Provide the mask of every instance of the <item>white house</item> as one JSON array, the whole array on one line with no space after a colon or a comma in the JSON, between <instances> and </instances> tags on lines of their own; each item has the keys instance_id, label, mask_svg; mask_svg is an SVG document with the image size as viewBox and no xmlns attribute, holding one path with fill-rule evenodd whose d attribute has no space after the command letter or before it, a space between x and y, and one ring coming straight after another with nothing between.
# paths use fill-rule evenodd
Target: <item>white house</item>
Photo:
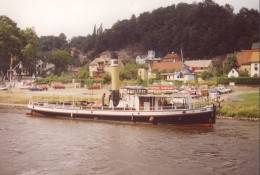
<instances>
[{"instance_id":1,"label":"white house","mask_svg":"<svg viewBox=\"0 0 260 175\"><path fill-rule=\"evenodd\" d=\"M259 77L259 67L260 69L259 64L259 52L254 52L252 53L251 62L251 75L249 76L254 77L256 76Z\"/></svg>"},{"instance_id":2,"label":"white house","mask_svg":"<svg viewBox=\"0 0 260 175\"><path fill-rule=\"evenodd\" d=\"M136 63L139 64L144 64L152 62L159 62L160 60L160 58L155 58L155 51L151 50L148 50L148 54L146 55L137 56L136 59Z\"/></svg>"},{"instance_id":3,"label":"white house","mask_svg":"<svg viewBox=\"0 0 260 175\"><path fill-rule=\"evenodd\" d=\"M36 71L37 69L36 74L39 75L43 76L46 75L50 75L51 71L50 70L54 68L54 64L46 62L41 61L43 60L38 60L36 67Z\"/></svg>"},{"instance_id":4,"label":"white house","mask_svg":"<svg viewBox=\"0 0 260 175\"><path fill-rule=\"evenodd\" d=\"M179 72L175 72L174 76L174 80L182 81L185 82L193 80L195 80L195 73L187 73Z\"/></svg>"},{"instance_id":5,"label":"white house","mask_svg":"<svg viewBox=\"0 0 260 175\"><path fill-rule=\"evenodd\" d=\"M239 73L234 67L233 70L232 68L228 74L228 76L229 78L234 77L239 77Z\"/></svg>"},{"instance_id":6,"label":"white house","mask_svg":"<svg viewBox=\"0 0 260 175\"><path fill-rule=\"evenodd\" d=\"M163 77L164 80L174 80L174 73L161 73L160 76Z\"/></svg>"}]
</instances>

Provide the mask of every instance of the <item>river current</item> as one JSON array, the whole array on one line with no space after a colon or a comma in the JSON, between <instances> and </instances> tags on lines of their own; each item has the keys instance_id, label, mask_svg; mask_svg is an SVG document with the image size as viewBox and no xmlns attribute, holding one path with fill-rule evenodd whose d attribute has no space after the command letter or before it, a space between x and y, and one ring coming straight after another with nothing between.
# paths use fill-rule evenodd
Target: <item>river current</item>
<instances>
[{"instance_id":1,"label":"river current","mask_svg":"<svg viewBox=\"0 0 260 175\"><path fill-rule=\"evenodd\" d=\"M214 174L255 175L259 174L259 122L255 122L232 120L223 120L217 119L215 127L183 127L167 125L134 124L130 123L91 121L32 116L26 116L27 109L19 107L12 107L0 106L0 174L7 175L20 174L24 175L45 174L59 174L66 175L79 174L130 175L142 174L183 175L196 174L203 175Z\"/></svg>"}]
</instances>

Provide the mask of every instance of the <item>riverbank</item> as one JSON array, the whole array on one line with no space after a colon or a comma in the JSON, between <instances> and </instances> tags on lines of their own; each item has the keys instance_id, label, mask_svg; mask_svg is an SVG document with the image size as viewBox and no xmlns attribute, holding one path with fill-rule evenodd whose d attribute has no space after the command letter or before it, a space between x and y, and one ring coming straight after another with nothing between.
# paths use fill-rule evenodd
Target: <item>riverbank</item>
<instances>
[{"instance_id":1,"label":"riverbank","mask_svg":"<svg viewBox=\"0 0 260 175\"><path fill-rule=\"evenodd\" d=\"M251 121L255 122L259 122L260 120L260 118L245 117L230 117L220 116L215 117L218 119L222 119L235 120Z\"/></svg>"}]
</instances>

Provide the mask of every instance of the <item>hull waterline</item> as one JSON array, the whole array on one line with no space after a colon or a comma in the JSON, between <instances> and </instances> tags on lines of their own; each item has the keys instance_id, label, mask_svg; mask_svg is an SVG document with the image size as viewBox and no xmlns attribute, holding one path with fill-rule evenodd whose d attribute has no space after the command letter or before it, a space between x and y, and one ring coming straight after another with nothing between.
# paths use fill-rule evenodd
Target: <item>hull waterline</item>
<instances>
[{"instance_id":1,"label":"hull waterline","mask_svg":"<svg viewBox=\"0 0 260 175\"><path fill-rule=\"evenodd\" d=\"M62 109L41 107L41 106L28 105L28 108L31 109L31 115L51 116L56 117L64 117L76 119L87 119L111 121L119 121L139 123L165 124L170 124L184 126L212 126L215 124L215 120L216 110L214 105L212 108L207 109L205 108L197 110L185 110L184 113L183 110L173 111L175 110L163 111L139 111L117 110L104 110L98 109L94 110L74 109Z\"/></svg>"}]
</instances>

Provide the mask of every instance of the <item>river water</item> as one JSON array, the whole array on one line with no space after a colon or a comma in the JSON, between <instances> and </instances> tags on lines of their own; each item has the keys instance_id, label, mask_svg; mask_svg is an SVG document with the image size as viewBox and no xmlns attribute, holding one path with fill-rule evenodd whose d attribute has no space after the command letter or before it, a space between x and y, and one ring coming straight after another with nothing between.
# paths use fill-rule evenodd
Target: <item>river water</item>
<instances>
[{"instance_id":1,"label":"river water","mask_svg":"<svg viewBox=\"0 0 260 175\"><path fill-rule=\"evenodd\" d=\"M179 127L168 125L130 124L125 123L67 119L31 116L26 116L25 113L30 111L23 108L6 107L0 106L0 175L5 174L9 175L18 174L26 175L43 174L60 174L64 175L83 174L127 175L146 174L178 175L195 174L203 175L214 174L235 174L248 175L259 174L259 122L254 122L231 120L217 120L217 124L213 127Z\"/></svg>"}]
</instances>

